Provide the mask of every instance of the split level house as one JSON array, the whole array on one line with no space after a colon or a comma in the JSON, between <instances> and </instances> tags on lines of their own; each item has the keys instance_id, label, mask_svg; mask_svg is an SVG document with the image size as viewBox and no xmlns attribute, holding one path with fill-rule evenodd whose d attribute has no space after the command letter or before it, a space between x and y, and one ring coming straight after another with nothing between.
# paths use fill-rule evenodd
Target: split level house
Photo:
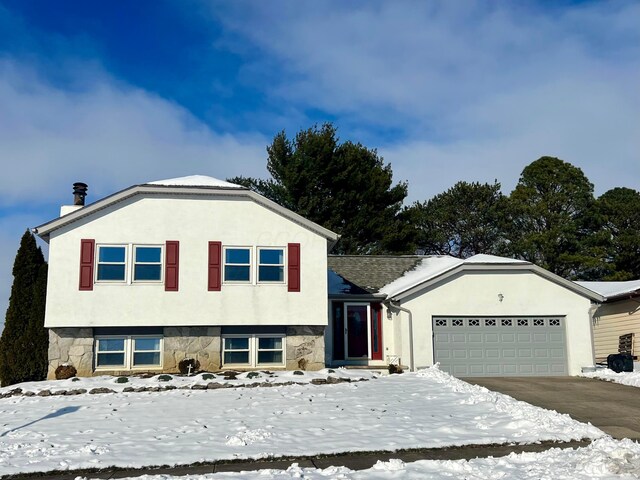
<instances>
[{"instance_id":1,"label":"split level house","mask_svg":"<svg viewBox=\"0 0 640 480\"><path fill-rule=\"evenodd\" d=\"M324 367L324 333L327 322L327 252L338 239L336 234L243 187L209 177L193 176L133 186L85 206L86 184L75 184L75 205L62 207L62 216L33 229L49 246L49 272L45 320L49 333L49 378L60 364L71 363L80 375L145 371L175 372L181 359L194 358L202 370L214 371L222 368L299 368L316 369Z\"/></svg>"},{"instance_id":2,"label":"split level house","mask_svg":"<svg viewBox=\"0 0 640 480\"><path fill-rule=\"evenodd\" d=\"M593 314L605 297L587 287L571 282L528 262L482 254L463 260L445 256L339 256L329 254L339 236L243 187L208 177L193 176L136 185L85 206L86 184L75 184L75 205L62 207L61 216L33 229L49 246L49 273L45 325L49 330L49 377L60 364L72 364L82 376L107 373L176 372L181 359L196 359L202 370L237 369L319 369L326 366L382 369L391 364L410 370L435 364L457 376L576 375L582 367L594 365Z\"/></svg>"}]
</instances>

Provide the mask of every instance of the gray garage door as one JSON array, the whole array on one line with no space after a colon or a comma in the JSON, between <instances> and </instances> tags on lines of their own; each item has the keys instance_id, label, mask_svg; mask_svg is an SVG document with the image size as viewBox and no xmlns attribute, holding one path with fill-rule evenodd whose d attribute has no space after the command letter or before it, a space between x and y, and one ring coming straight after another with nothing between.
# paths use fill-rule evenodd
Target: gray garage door
<instances>
[{"instance_id":1,"label":"gray garage door","mask_svg":"<svg viewBox=\"0 0 640 480\"><path fill-rule=\"evenodd\" d=\"M434 360L440 363L440 368L456 376L554 376L567 375L567 361L564 317L433 317Z\"/></svg>"}]
</instances>

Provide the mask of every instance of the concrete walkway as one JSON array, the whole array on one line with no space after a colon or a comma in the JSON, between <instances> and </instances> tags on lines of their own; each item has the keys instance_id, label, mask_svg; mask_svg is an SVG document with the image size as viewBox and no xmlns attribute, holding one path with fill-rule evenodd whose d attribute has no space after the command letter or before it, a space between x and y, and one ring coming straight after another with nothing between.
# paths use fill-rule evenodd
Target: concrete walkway
<instances>
[{"instance_id":1,"label":"concrete walkway","mask_svg":"<svg viewBox=\"0 0 640 480\"><path fill-rule=\"evenodd\" d=\"M584 423L590 423L617 439L627 438L640 441L640 389L606 381L576 377L508 377L496 378L475 377L462 379L468 382L483 386L491 390L506 394L514 398L541 407L570 415L574 419Z\"/></svg>"},{"instance_id":2,"label":"concrete walkway","mask_svg":"<svg viewBox=\"0 0 640 480\"><path fill-rule=\"evenodd\" d=\"M492 456L496 457L505 456L513 452L539 452L554 448L574 448L587 446L591 443L588 439L584 441L560 442L547 441L536 444L476 445L426 449L415 449L392 452L374 452L350 453L309 457L283 457L272 461L248 460L211 462L175 467L146 467L138 469L112 468L85 470L78 470L71 472L53 472L9 475L0 477L2 479L73 480L80 476L96 479L116 479L146 475L157 475L161 474L178 476L225 472L255 471L262 469L286 469L295 463L304 468L327 468L331 466L345 466L354 470L370 469L378 460L400 459L406 462L414 462L420 460L453 460Z\"/></svg>"}]
</instances>

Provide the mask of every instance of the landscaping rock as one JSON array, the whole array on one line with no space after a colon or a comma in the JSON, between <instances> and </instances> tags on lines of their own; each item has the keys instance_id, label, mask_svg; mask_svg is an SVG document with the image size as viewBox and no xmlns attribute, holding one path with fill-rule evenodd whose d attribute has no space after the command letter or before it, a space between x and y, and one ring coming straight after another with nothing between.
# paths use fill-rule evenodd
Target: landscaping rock
<instances>
[{"instance_id":1,"label":"landscaping rock","mask_svg":"<svg viewBox=\"0 0 640 480\"><path fill-rule=\"evenodd\" d=\"M104 387L97 387L99 388L94 388L89 391L89 394L96 394L111 393L115 393L114 390Z\"/></svg>"},{"instance_id":2,"label":"landscaping rock","mask_svg":"<svg viewBox=\"0 0 640 480\"><path fill-rule=\"evenodd\" d=\"M200 384L196 384L191 387L192 390L205 390L208 388L207 385Z\"/></svg>"},{"instance_id":3,"label":"landscaping rock","mask_svg":"<svg viewBox=\"0 0 640 480\"><path fill-rule=\"evenodd\" d=\"M36 395L42 397L47 397L51 395L51 393L50 391L45 389L37 393Z\"/></svg>"},{"instance_id":4,"label":"landscaping rock","mask_svg":"<svg viewBox=\"0 0 640 480\"><path fill-rule=\"evenodd\" d=\"M219 383L215 382L209 382L207 385L207 389L217 389L224 388L224 384Z\"/></svg>"},{"instance_id":5,"label":"landscaping rock","mask_svg":"<svg viewBox=\"0 0 640 480\"><path fill-rule=\"evenodd\" d=\"M76 377L77 373L76 368L72 365L64 364L58 366L55 371L55 379L60 380Z\"/></svg>"},{"instance_id":6,"label":"landscaping rock","mask_svg":"<svg viewBox=\"0 0 640 480\"><path fill-rule=\"evenodd\" d=\"M123 390L124 393L128 393L133 392L135 391L134 387L125 387Z\"/></svg>"}]
</instances>

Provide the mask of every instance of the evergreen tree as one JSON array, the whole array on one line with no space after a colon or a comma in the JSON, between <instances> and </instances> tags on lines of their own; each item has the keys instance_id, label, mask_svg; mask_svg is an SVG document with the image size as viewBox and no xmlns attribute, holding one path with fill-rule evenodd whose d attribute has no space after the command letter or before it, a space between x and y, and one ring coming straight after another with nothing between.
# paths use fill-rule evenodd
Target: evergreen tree
<instances>
[{"instance_id":1,"label":"evergreen tree","mask_svg":"<svg viewBox=\"0 0 640 480\"><path fill-rule=\"evenodd\" d=\"M508 253L532 262L563 277L573 279L598 279L604 274L604 246L596 232L600 229L594 207L593 186L580 169L555 157L542 157L525 167L516 187L509 197L509 238Z\"/></svg>"},{"instance_id":2,"label":"evergreen tree","mask_svg":"<svg viewBox=\"0 0 640 480\"><path fill-rule=\"evenodd\" d=\"M597 201L598 212L602 218L603 230L606 236L607 244L607 259L612 271L604 278L608 280L623 280L640 279L640 192L629 188L615 188L604 193Z\"/></svg>"},{"instance_id":3,"label":"evergreen tree","mask_svg":"<svg viewBox=\"0 0 640 480\"><path fill-rule=\"evenodd\" d=\"M448 190L423 203L413 204L413 219L418 229L417 247L426 254L450 255L455 257L466 258L479 253L496 254L504 241L504 212L506 200L500 190L500 185L497 181L492 184L469 183L461 181Z\"/></svg>"},{"instance_id":4,"label":"evergreen tree","mask_svg":"<svg viewBox=\"0 0 640 480\"><path fill-rule=\"evenodd\" d=\"M46 291L46 265L41 249L37 247L34 236L27 230L23 236L14 262L13 271L14 280L7 310L4 329L0 338L0 380L2 386L26 381L41 380L46 377L48 338L44 325L44 310Z\"/></svg>"},{"instance_id":5,"label":"evergreen tree","mask_svg":"<svg viewBox=\"0 0 640 480\"><path fill-rule=\"evenodd\" d=\"M243 177L231 178L230 182L244 185L304 217L340 234L341 238L334 251L338 253L355 254L365 254L412 251L411 237L413 231L408 225L402 209L402 203L407 194L407 183L402 183L392 186L392 172L389 164L385 164L376 151L350 141L339 143L334 125L326 124L299 132L293 141L287 137L284 131L276 135L271 145L267 147L268 157L267 167L272 179L262 180Z\"/></svg>"}]
</instances>

